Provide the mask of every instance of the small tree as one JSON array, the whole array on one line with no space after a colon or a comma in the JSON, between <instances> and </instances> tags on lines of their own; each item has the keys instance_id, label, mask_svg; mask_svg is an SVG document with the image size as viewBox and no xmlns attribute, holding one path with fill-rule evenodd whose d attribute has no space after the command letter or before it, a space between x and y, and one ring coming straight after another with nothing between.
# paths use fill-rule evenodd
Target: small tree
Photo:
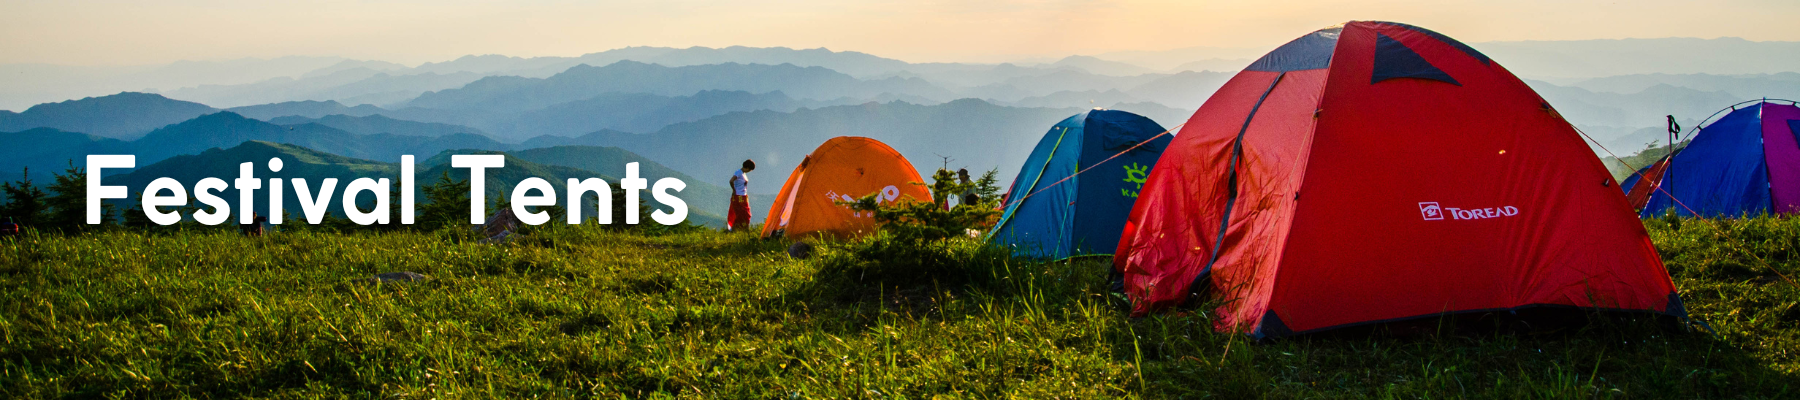
<instances>
[{"instance_id":1,"label":"small tree","mask_svg":"<svg viewBox=\"0 0 1800 400\"><path fill-rule=\"evenodd\" d=\"M984 228L991 219L998 215L989 199L977 205L960 205L946 210L943 206L951 194L977 189L978 183L959 183L954 173L941 168L933 176L932 191L932 203L903 200L886 204L879 203L879 193L866 196L853 202L843 203L854 210L872 212L880 229L891 233L896 241L915 246L929 246L953 237L966 235L970 230Z\"/></svg>"},{"instance_id":2,"label":"small tree","mask_svg":"<svg viewBox=\"0 0 1800 400\"><path fill-rule=\"evenodd\" d=\"M65 172L54 175L54 182L48 189L52 194L45 199L45 204L49 210L48 216L43 222L49 227L62 230L66 233L74 233L88 231L114 222L116 216L115 207L110 204L101 204L101 225L90 225L86 223L86 184L87 174L83 169L75 167L70 160L70 166Z\"/></svg>"},{"instance_id":3,"label":"small tree","mask_svg":"<svg viewBox=\"0 0 1800 400\"><path fill-rule=\"evenodd\" d=\"M422 190L426 203L420 207L419 228L426 230L436 230L449 227L466 226L466 221L470 211L469 204L470 183L466 180L453 180L447 170L433 184L423 187Z\"/></svg>"},{"instance_id":4,"label":"small tree","mask_svg":"<svg viewBox=\"0 0 1800 400\"><path fill-rule=\"evenodd\" d=\"M124 226L140 230L149 230L160 226L150 219L143 208L140 206L133 206L125 210L123 217L123 222ZM140 201L144 197L144 193L140 191L137 197Z\"/></svg>"},{"instance_id":5,"label":"small tree","mask_svg":"<svg viewBox=\"0 0 1800 400\"><path fill-rule=\"evenodd\" d=\"M967 239L974 230L985 228L999 213L990 201L947 208L942 206L948 197L977 187L976 182L960 183L955 174L947 170L939 170L933 175L932 202L905 199L880 204L877 193L843 204L856 211L873 213L879 233L850 242L829 256L819 271L825 281L870 281L890 285L918 285L936 282L951 283L991 276L994 257L1004 256L1006 251Z\"/></svg>"},{"instance_id":6,"label":"small tree","mask_svg":"<svg viewBox=\"0 0 1800 400\"><path fill-rule=\"evenodd\" d=\"M981 205L991 209L999 206L1000 202L999 193L1000 189L997 185L997 168L985 172L980 178L975 181L975 193L981 200Z\"/></svg>"},{"instance_id":7,"label":"small tree","mask_svg":"<svg viewBox=\"0 0 1800 400\"><path fill-rule=\"evenodd\" d=\"M0 206L0 217L11 218L13 222L27 226L31 226L43 220L47 208L44 201L47 196L45 192L34 185L29 178L29 169L25 168L21 180L14 182L0 183L0 192L4 193L7 201L4 206Z\"/></svg>"}]
</instances>

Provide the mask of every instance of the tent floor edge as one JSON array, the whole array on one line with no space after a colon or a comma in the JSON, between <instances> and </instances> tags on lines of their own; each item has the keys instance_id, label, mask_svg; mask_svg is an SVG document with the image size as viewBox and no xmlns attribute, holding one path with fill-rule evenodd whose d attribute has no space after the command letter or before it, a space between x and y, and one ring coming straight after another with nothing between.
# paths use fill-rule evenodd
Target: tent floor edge
<instances>
[{"instance_id":1,"label":"tent floor edge","mask_svg":"<svg viewBox=\"0 0 1800 400\"><path fill-rule=\"evenodd\" d=\"M1264 313L1259 322L1257 328L1251 333L1251 337L1258 341L1266 341L1297 334L1289 328L1272 309Z\"/></svg>"},{"instance_id":2,"label":"tent floor edge","mask_svg":"<svg viewBox=\"0 0 1800 400\"><path fill-rule=\"evenodd\" d=\"M1546 322L1550 325L1560 325L1573 326L1592 322L1592 317L1597 313L1658 318L1664 321L1688 321L1684 311L1680 314L1658 311L1654 309L1636 309L1576 306L1561 304L1546 304L1538 303L1505 308L1459 310L1378 320L1356 322L1295 331L1271 310L1266 312L1259 322L1258 327L1249 335L1254 339L1261 340L1304 335L1366 335L1384 326L1397 331L1417 331L1406 326L1437 318L1457 320L1450 325L1453 330L1474 329L1487 329L1468 325L1475 321L1495 317L1514 324L1509 329L1536 330L1546 328L1533 322ZM1677 295L1672 293L1670 297L1674 303L1670 306L1684 309ZM1437 322L1439 328L1443 322Z\"/></svg>"},{"instance_id":3,"label":"tent floor edge","mask_svg":"<svg viewBox=\"0 0 1800 400\"><path fill-rule=\"evenodd\" d=\"M1670 292L1667 297L1667 302L1663 313L1685 320L1691 319L1685 308L1685 304L1680 297L1678 292Z\"/></svg>"}]
</instances>

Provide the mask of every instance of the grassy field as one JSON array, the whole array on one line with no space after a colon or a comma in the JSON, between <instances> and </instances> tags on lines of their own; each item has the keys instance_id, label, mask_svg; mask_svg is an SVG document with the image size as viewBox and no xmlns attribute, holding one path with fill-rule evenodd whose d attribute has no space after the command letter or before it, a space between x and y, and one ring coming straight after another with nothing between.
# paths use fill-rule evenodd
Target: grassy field
<instances>
[{"instance_id":1,"label":"grassy field","mask_svg":"<svg viewBox=\"0 0 1800 400\"><path fill-rule=\"evenodd\" d=\"M1240 335L1213 333L1206 311L1186 311L1133 319L1122 314L1120 299L1106 289L1105 264L1096 262L1037 264L1012 259L965 241L938 253L958 268L915 270L917 261L867 258L870 243L825 246L811 260L790 259L784 242L699 230L650 234L565 226L538 230L506 245L480 244L457 232L353 234L295 232L250 239L223 232L102 233L73 237L32 234L0 242L0 398L562 398L577 397L804 398L1319 398L1800 398L1800 293L1765 265L1800 276L1800 221L1765 218L1708 225L1707 220L1646 221L1694 315L1717 333L1614 315L1594 315L1584 327L1537 333L1470 332L1403 334L1387 331L1252 343ZM370 284L369 275L410 270L432 277L423 283Z\"/></svg>"}]
</instances>

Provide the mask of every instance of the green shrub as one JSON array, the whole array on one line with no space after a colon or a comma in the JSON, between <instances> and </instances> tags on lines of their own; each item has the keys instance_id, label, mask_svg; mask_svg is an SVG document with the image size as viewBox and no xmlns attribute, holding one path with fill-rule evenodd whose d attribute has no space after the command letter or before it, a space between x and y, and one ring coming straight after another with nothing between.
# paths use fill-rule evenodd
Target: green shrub
<instances>
[{"instance_id":1,"label":"green shrub","mask_svg":"<svg viewBox=\"0 0 1800 400\"><path fill-rule=\"evenodd\" d=\"M981 204L943 207L950 195L972 190L992 190L975 183L959 183L954 173L940 168L934 176L931 188L933 202L903 200L884 204L879 201L878 194L871 194L853 202L839 202L853 210L872 213L877 224L877 234L866 237L828 245L820 272L828 278L902 286L936 283L962 283L992 275L993 267L1006 261L1008 256L1003 249L990 246L978 236L999 213L991 199Z\"/></svg>"}]
</instances>

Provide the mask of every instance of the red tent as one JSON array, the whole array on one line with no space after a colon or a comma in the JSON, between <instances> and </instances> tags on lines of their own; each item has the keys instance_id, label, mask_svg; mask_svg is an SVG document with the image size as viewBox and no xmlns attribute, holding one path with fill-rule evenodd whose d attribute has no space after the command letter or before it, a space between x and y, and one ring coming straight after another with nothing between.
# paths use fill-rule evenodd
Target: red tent
<instances>
[{"instance_id":1,"label":"red tent","mask_svg":"<svg viewBox=\"0 0 1800 400\"><path fill-rule=\"evenodd\" d=\"M1215 328L1266 337L1442 314L1555 306L1684 314L1669 277L1645 231L1608 172L1567 122L1527 85L1481 53L1446 36L1414 26L1385 22L1353 22L1303 36L1262 57L1224 85L1187 121L1150 176L1134 208L1115 257L1138 315L1180 303L1203 284L1221 303Z\"/></svg>"}]
</instances>

